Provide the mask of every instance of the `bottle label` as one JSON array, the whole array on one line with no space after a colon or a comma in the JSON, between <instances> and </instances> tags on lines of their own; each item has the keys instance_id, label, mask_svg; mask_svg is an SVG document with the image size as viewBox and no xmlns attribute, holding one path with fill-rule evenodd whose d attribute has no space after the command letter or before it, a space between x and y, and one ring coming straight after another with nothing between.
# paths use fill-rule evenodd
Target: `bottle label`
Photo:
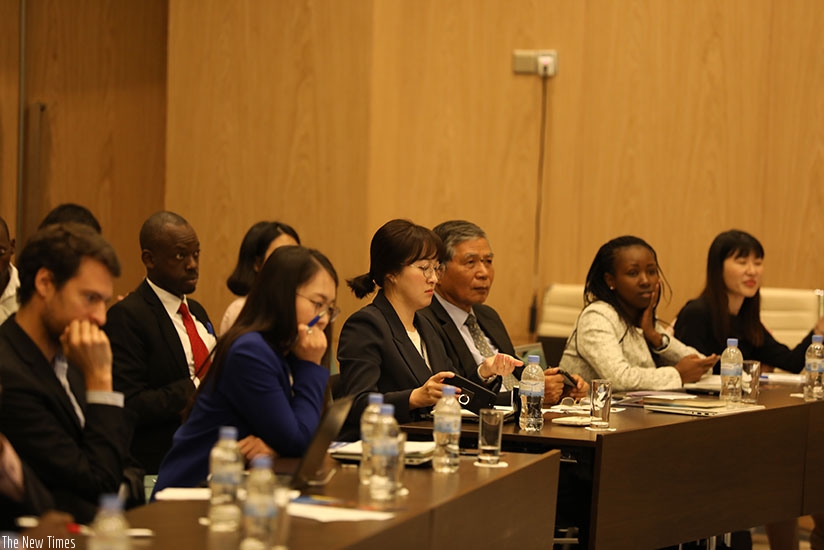
<instances>
[{"instance_id":1,"label":"bottle label","mask_svg":"<svg viewBox=\"0 0 824 550\"><path fill-rule=\"evenodd\" d=\"M722 363L721 365L720 372L721 376L742 376L742 364L738 363Z\"/></svg>"},{"instance_id":2,"label":"bottle label","mask_svg":"<svg viewBox=\"0 0 824 550\"><path fill-rule=\"evenodd\" d=\"M445 433L460 433L460 417L452 418L440 416L436 415L434 421L434 431Z\"/></svg>"}]
</instances>

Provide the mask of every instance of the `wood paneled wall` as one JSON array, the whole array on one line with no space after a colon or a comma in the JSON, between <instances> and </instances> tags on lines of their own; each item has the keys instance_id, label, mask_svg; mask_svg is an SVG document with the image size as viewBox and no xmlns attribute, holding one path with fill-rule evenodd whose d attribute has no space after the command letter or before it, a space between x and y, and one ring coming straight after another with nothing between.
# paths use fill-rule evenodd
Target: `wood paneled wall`
<instances>
[{"instance_id":1,"label":"wood paneled wall","mask_svg":"<svg viewBox=\"0 0 824 550\"><path fill-rule=\"evenodd\" d=\"M7 198L16 197L16 145L19 138L27 148L23 193L30 208L23 217L24 231L18 238L20 247L26 234L33 230L48 210L62 202L75 202L88 206L98 218L105 234L117 248L124 272L115 289L119 292L130 291L145 272L138 257L137 232L144 218L164 205L167 4L165 0L30 0L25 3L26 15L25 42L25 107L29 123L24 136L17 136L17 103L12 110L5 101L17 89L21 75L15 59L8 53L18 42L3 40L0 86L3 146L1 196L4 215L15 207L7 204ZM17 36L19 17L6 18L4 14L20 8L21 2L2 0L2 27L11 26L10 37ZM40 115L38 132L34 119Z\"/></svg>"},{"instance_id":2,"label":"wood paneled wall","mask_svg":"<svg viewBox=\"0 0 824 550\"><path fill-rule=\"evenodd\" d=\"M201 276L197 293L213 319L219 319L232 297L224 284L234 265L241 240L250 225L264 219L277 219L296 227L304 245L322 250L335 265L341 279L365 271L372 197L368 185L371 29L371 3L355 0L268 2L184 1L170 1L166 207L187 217L198 233L202 245ZM341 305L350 313L357 305L341 284Z\"/></svg>"},{"instance_id":3,"label":"wood paneled wall","mask_svg":"<svg viewBox=\"0 0 824 550\"><path fill-rule=\"evenodd\" d=\"M0 0L0 63L0 214L10 227L11 235L15 236L17 191L18 142L19 70L19 0Z\"/></svg>"},{"instance_id":4,"label":"wood paneled wall","mask_svg":"<svg viewBox=\"0 0 824 550\"><path fill-rule=\"evenodd\" d=\"M592 2L477 0L310 1L267 3L170 1L167 206L188 215L199 230L204 249L202 299L217 316L230 298L223 285L245 228L260 218L281 218L297 227L307 244L326 250L345 278L366 271L368 242L375 229L391 217L406 217L428 226L453 217L471 219L486 228L497 257L497 279L489 303L499 310L517 340L526 339L530 297L550 282L582 282L597 247L610 238L629 232L645 238L656 248L675 293L661 315L670 319L702 286L706 250L715 233L736 226L760 236L768 252L766 283L775 286L813 287L824 285L824 236L822 154L824 55L818 37L824 35L824 5L815 0L718 2L705 0ZM545 95L539 78L511 74L511 54L515 48L553 48L559 51L559 74L547 83ZM359 306L341 289L345 312ZM543 178L538 182L538 165L543 153ZM544 129L547 147L538 146ZM542 103L547 124L540 126Z\"/></svg>"}]
</instances>

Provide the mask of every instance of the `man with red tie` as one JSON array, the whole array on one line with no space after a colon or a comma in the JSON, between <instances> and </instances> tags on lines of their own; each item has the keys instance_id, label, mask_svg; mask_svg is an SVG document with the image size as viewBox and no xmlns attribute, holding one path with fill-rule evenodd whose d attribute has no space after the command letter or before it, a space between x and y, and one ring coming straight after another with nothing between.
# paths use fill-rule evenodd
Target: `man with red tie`
<instances>
[{"instance_id":1,"label":"man with red tie","mask_svg":"<svg viewBox=\"0 0 824 550\"><path fill-rule=\"evenodd\" d=\"M194 229L183 217L172 212L162 211L154 214L145 221L140 231L141 258L146 268L147 277L134 291L109 309L106 330L111 342L114 359L113 375L115 388L125 394L127 408L137 413L138 421L132 445L132 453L148 473L157 473L162 459L171 446L173 433L180 426L182 410L210 366L209 355L215 344L214 332L207 313L201 305L186 296L195 291L198 279L200 244Z\"/></svg>"}]
</instances>

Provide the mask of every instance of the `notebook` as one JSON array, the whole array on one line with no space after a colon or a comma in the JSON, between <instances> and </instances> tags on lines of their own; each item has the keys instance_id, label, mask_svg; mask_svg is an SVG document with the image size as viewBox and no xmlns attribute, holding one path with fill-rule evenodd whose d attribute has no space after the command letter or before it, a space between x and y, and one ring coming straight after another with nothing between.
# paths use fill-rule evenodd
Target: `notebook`
<instances>
[{"instance_id":1,"label":"notebook","mask_svg":"<svg viewBox=\"0 0 824 550\"><path fill-rule=\"evenodd\" d=\"M295 489L301 489L308 486L324 485L334 474L335 470L324 471L324 462L329 446L337 437L349 413L353 400L352 396L336 399L325 411L306 452L299 462L284 460L276 460L274 470L279 475L291 475L291 487Z\"/></svg>"}]
</instances>

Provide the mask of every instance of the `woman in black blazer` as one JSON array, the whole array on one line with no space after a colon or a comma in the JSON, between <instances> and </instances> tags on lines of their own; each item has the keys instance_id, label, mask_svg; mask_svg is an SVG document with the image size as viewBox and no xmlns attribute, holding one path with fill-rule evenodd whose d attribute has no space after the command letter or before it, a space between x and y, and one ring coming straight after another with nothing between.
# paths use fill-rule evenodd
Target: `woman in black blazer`
<instances>
[{"instance_id":1,"label":"woman in black blazer","mask_svg":"<svg viewBox=\"0 0 824 550\"><path fill-rule=\"evenodd\" d=\"M383 393L385 402L395 405L395 415L399 423L411 422L429 411L442 395L443 380L454 376L453 368L434 326L417 312L430 304L441 269L439 261L443 245L439 237L430 230L406 220L395 219L388 222L377 231L370 244L370 271L347 282L357 297L362 298L379 288L373 302L349 317L342 329L339 342L338 359L340 367L342 393L355 396L353 407L341 433L341 440L359 440L359 420L370 392Z\"/></svg>"}]
</instances>

